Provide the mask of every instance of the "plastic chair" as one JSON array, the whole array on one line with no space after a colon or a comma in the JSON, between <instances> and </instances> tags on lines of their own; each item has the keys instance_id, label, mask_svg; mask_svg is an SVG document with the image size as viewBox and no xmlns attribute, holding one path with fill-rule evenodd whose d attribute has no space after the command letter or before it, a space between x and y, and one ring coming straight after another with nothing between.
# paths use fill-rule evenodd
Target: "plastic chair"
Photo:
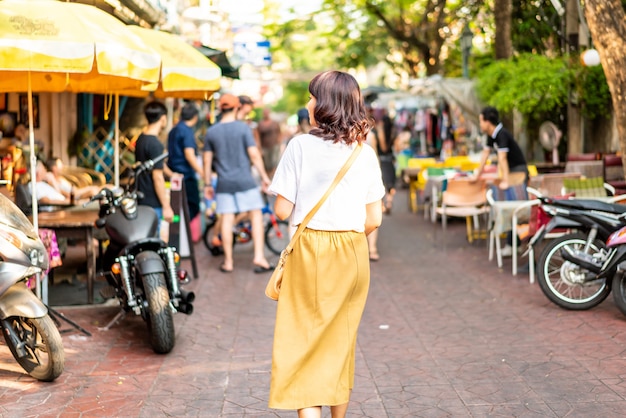
<instances>
[{"instance_id":1,"label":"plastic chair","mask_svg":"<svg viewBox=\"0 0 626 418\"><path fill-rule=\"evenodd\" d=\"M613 186L616 190L616 194L622 194L626 193L626 181L624 177L624 171L623 169L622 156L612 154L603 156L603 163L604 181Z\"/></svg>"},{"instance_id":2,"label":"plastic chair","mask_svg":"<svg viewBox=\"0 0 626 418\"><path fill-rule=\"evenodd\" d=\"M471 182L467 179L449 179L447 183L447 188L442 194L442 206L437 208L436 212L442 216L442 225L444 232L444 237L447 227L447 217L458 217L466 219L467 235L468 242L472 243L475 239L482 238L486 235L485 231L480 231L478 217L489 213L486 196L486 182L482 180Z\"/></svg>"},{"instance_id":3,"label":"plastic chair","mask_svg":"<svg viewBox=\"0 0 626 418\"><path fill-rule=\"evenodd\" d=\"M563 190L562 194L566 194L573 193L576 198L583 198L606 197L610 194L613 195L616 189L604 182L602 177L595 177L593 178L567 178L563 180Z\"/></svg>"},{"instance_id":4,"label":"plastic chair","mask_svg":"<svg viewBox=\"0 0 626 418\"><path fill-rule=\"evenodd\" d=\"M420 175L425 168L437 165L436 159L432 158L412 158L408 160L408 169L420 169L417 175L417 179L409 182L409 207L412 213L416 213L418 209L418 197L419 191L423 190L426 183L422 174L420 179Z\"/></svg>"},{"instance_id":5,"label":"plastic chair","mask_svg":"<svg viewBox=\"0 0 626 418\"><path fill-rule=\"evenodd\" d=\"M512 187L505 191L499 189L493 185L487 192L486 196L491 209L489 227L489 261L493 260L494 248L499 269L503 265L500 239L502 234L511 231L514 238L517 236L516 226L520 218L527 219L530 217L530 207L538 204L540 200L529 200L524 184ZM513 249L512 254L514 266L513 271L516 275L517 267L517 240L513 239Z\"/></svg>"},{"instance_id":6,"label":"plastic chair","mask_svg":"<svg viewBox=\"0 0 626 418\"><path fill-rule=\"evenodd\" d=\"M573 179L579 179L582 175L579 173L552 173L548 174L544 174L540 176L539 192L545 196L561 196L563 193L563 183L564 179L568 178Z\"/></svg>"},{"instance_id":7,"label":"plastic chair","mask_svg":"<svg viewBox=\"0 0 626 418\"><path fill-rule=\"evenodd\" d=\"M440 177L445 175L445 168L441 167L427 167L426 170L422 170L419 174L423 177L424 183L423 189L422 187L424 208L424 219L426 219L430 216L434 223L436 219L436 215L435 211L437 207L439 199L439 192L436 187L432 187L428 192L426 188L428 184L428 180L434 177Z\"/></svg>"},{"instance_id":8,"label":"plastic chair","mask_svg":"<svg viewBox=\"0 0 626 418\"><path fill-rule=\"evenodd\" d=\"M103 186L106 184L106 178L103 173L101 173L95 170L81 167L75 167L65 166L63 169L61 174L65 176L71 183L73 177L75 183L74 185L78 187L82 187L90 185Z\"/></svg>"}]
</instances>

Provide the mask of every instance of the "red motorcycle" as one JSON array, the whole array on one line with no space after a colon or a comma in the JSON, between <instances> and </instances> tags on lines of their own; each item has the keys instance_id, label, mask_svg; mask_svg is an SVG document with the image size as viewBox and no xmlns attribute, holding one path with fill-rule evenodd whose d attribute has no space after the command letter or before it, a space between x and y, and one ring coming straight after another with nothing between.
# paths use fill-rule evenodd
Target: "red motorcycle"
<instances>
[{"instance_id":1,"label":"red motorcycle","mask_svg":"<svg viewBox=\"0 0 626 418\"><path fill-rule=\"evenodd\" d=\"M614 301L619 310L626 316L626 226L610 236L606 244L610 251L611 256L609 263L616 271L613 277L612 284L612 288Z\"/></svg>"}]
</instances>

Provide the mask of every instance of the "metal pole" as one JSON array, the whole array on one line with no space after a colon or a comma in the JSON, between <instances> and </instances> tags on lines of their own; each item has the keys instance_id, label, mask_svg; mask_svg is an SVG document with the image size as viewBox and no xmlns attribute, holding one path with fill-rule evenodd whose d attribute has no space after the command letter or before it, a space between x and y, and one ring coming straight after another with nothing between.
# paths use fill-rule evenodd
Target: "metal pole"
<instances>
[{"instance_id":1,"label":"metal pole","mask_svg":"<svg viewBox=\"0 0 626 418\"><path fill-rule=\"evenodd\" d=\"M469 79L469 58L471 51L472 46L473 34L467 23L463 28L460 39L460 43L462 55L462 70L464 78Z\"/></svg>"},{"instance_id":2,"label":"metal pole","mask_svg":"<svg viewBox=\"0 0 626 418\"><path fill-rule=\"evenodd\" d=\"M469 79L469 50L465 48L462 51L462 70L463 78Z\"/></svg>"},{"instance_id":3,"label":"metal pole","mask_svg":"<svg viewBox=\"0 0 626 418\"><path fill-rule=\"evenodd\" d=\"M119 186L120 165L119 134L119 94L115 92L115 104L114 139L115 143L114 144L114 184L117 189Z\"/></svg>"}]
</instances>

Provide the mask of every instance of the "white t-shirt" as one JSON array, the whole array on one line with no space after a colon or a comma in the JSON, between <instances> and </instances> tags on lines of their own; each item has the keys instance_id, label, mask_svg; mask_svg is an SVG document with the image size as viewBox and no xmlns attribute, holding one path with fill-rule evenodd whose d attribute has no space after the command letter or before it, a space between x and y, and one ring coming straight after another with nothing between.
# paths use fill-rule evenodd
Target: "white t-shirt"
<instances>
[{"instance_id":1,"label":"white t-shirt","mask_svg":"<svg viewBox=\"0 0 626 418\"><path fill-rule=\"evenodd\" d=\"M309 134L295 136L289 143L277 167L269 191L282 196L295 205L291 220L294 225L300 224L307 214L316 204L332 183L337 174L352 152L356 144L348 146L343 143L334 143ZM364 231L366 215L366 205L382 199L385 193L379 162L374 150L371 146L364 144L361 153L332 193L311 220L307 227L315 230L338 231Z\"/></svg>"},{"instance_id":2,"label":"white t-shirt","mask_svg":"<svg viewBox=\"0 0 626 418\"><path fill-rule=\"evenodd\" d=\"M36 186L37 198L38 201L44 198L50 199L48 200L53 201L65 202L65 197L50 185L44 181L36 182Z\"/></svg>"}]
</instances>

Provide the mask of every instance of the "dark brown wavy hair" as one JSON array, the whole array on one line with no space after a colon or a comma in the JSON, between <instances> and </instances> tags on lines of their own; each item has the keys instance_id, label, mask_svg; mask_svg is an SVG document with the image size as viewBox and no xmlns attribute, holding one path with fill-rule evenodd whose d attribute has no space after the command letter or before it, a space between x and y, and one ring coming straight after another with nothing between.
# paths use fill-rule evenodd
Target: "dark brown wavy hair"
<instances>
[{"instance_id":1,"label":"dark brown wavy hair","mask_svg":"<svg viewBox=\"0 0 626 418\"><path fill-rule=\"evenodd\" d=\"M313 112L313 116L317 126L311 129L310 133L334 142L342 141L347 144L365 141L367 135L371 128L371 123L368 118L360 88L354 77L349 74L338 71L328 71L316 75L309 84L309 92L316 100L316 105Z\"/></svg>"}]
</instances>

